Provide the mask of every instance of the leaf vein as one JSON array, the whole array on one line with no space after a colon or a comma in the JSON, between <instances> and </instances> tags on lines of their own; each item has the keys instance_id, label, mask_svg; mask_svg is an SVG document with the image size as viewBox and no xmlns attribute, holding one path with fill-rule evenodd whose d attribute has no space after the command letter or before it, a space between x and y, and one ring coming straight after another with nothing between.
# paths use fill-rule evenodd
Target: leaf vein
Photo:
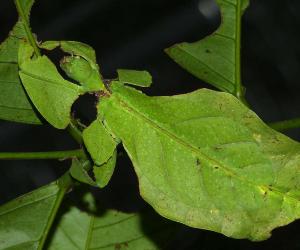
<instances>
[{"instance_id":1,"label":"leaf vein","mask_svg":"<svg viewBox=\"0 0 300 250\"><path fill-rule=\"evenodd\" d=\"M217 75L224 80L228 82L232 85L234 86L235 85L234 82L233 82L229 79L214 69L202 60L183 48L179 46L177 48L188 54L193 58L197 60L197 61L205 66L215 74Z\"/></svg>"},{"instance_id":2,"label":"leaf vein","mask_svg":"<svg viewBox=\"0 0 300 250\"><path fill-rule=\"evenodd\" d=\"M240 176L235 172L231 169L227 167L222 163L214 159L213 159L204 153L202 152L196 147L187 143L187 142L183 140L169 131L165 128L150 119L135 109L133 108L120 98L119 99L121 105L127 112L131 113L146 122L158 131L173 140L179 144L180 144L189 150L193 152L203 159L204 159L210 162L209 166L216 165L226 173L227 175L247 184L255 187L261 189L261 188L269 190L269 192L273 192L296 201L296 202L300 202L297 198L286 193L284 193L280 190L275 188L276 187L269 188L269 186L265 185L259 185L251 181L244 177Z\"/></svg>"}]
</instances>

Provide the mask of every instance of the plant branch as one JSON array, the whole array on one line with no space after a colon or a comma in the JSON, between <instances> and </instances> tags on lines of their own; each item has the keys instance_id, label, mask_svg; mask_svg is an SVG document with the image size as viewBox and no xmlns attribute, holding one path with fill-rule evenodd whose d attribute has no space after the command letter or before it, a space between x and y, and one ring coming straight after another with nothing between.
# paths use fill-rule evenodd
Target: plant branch
<instances>
[{"instance_id":1,"label":"plant branch","mask_svg":"<svg viewBox=\"0 0 300 250\"><path fill-rule=\"evenodd\" d=\"M278 131L284 131L297 128L300 128L300 118L295 118L297 119L286 120L277 122L269 123L268 125L272 128Z\"/></svg>"},{"instance_id":2,"label":"plant branch","mask_svg":"<svg viewBox=\"0 0 300 250\"><path fill-rule=\"evenodd\" d=\"M23 25L27 36L28 40L33 48L34 48L34 51L37 56L41 56L41 54L37 45L34 37L32 33L29 25L28 16L25 14L21 4L21 0L15 0L15 3L19 16L22 20Z\"/></svg>"},{"instance_id":3,"label":"plant branch","mask_svg":"<svg viewBox=\"0 0 300 250\"><path fill-rule=\"evenodd\" d=\"M72 187L74 183L73 184L73 180L67 171L66 173L57 180L57 182L60 188L60 190L55 201L55 204L53 209L51 213L46 226L45 231L42 236L38 249L39 250L45 249L44 248L44 246L47 239L52 226L55 219L58 211L63 200L64 196Z\"/></svg>"},{"instance_id":4,"label":"plant branch","mask_svg":"<svg viewBox=\"0 0 300 250\"><path fill-rule=\"evenodd\" d=\"M72 119L68 127L67 128L68 133L69 133L78 144L82 144L83 143L82 134L81 132L75 124L73 120Z\"/></svg>"},{"instance_id":5,"label":"plant branch","mask_svg":"<svg viewBox=\"0 0 300 250\"><path fill-rule=\"evenodd\" d=\"M242 27L241 23L242 15L242 2L243 1L239 0L237 1L236 14L236 32L235 61L235 96L243 102L248 106L248 105L244 97L244 89L242 85L241 74L241 33Z\"/></svg>"},{"instance_id":6,"label":"plant branch","mask_svg":"<svg viewBox=\"0 0 300 250\"><path fill-rule=\"evenodd\" d=\"M36 41L30 28L29 21L27 15L25 14L21 4L21 0L15 0L15 5L17 9L19 16L22 20L27 37L27 38L31 45L34 49L36 56L41 56L41 54L40 50L37 45ZM83 140L82 141L82 136L80 131L72 121L67 129L70 135L80 144L82 144Z\"/></svg>"},{"instance_id":7,"label":"plant branch","mask_svg":"<svg viewBox=\"0 0 300 250\"><path fill-rule=\"evenodd\" d=\"M67 159L75 157L80 158L84 158L86 157L85 153L82 149L78 149L76 150L60 151L40 152L0 152L0 160L29 160L48 159Z\"/></svg>"}]
</instances>

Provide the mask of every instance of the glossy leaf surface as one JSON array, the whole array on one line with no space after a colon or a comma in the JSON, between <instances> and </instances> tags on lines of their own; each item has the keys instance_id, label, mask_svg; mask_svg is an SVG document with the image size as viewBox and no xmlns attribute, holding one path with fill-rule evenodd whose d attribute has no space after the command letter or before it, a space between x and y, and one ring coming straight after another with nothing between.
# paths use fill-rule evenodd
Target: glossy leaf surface
<instances>
[{"instance_id":1,"label":"glossy leaf surface","mask_svg":"<svg viewBox=\"0 0 300 250\"><path fill-rule=\"evenodd\" d=\"M42 56L35 59L29 59L20 65L21 68L20 75L22 82L30 98L37 109L41 114L50 124L59 129L65 129L70 122L71 107L82 91L80 87L64 79L58 72L55 66L46 56Z\"/></svg>"},{"instance_id":2,"label":"glossy leaf surface","mask_svg":"<svg viewBox=\"0 0 300 250\"><path fill-rule=\"evenodd\" d=\"M38 189L32 192L22 196L0 207L0 249L28 250L43 249L43 244L48 233L51 222L59 204L64 193L56 182Z\"/></svg>"},{"instance_id":3,"label":"glossy leaf surface","mask_svg":"<svg viewBox=\"0 0 300 250\"><path fill-rule=\"evenodd\" d=\"M19 78L18 67L18 53L20 41L27 40L27 35L24 27L22 18L21 16L6 40L0 45L0 119L11 121L33 124L41 124L41 122L34 111L24 90ZM33 0L25 0L20 2L23 9L24 15L29 16Z\"/></svg>"},{"instance_id":4,"label":"glossy leaf surface","mask_svg":"<svg viewBox=\"0 0 300 250\"><path fill-rule=\"evenodd\" d=\"M221 26L211 35L199 41L192 43L183 43L172 46L166 50L167 54L186 70L197 77L214 86L223 91L231 93L235 93L237 86L241 85L240 80L240 45L241 17L249 2L248 0L217 0L217 4L219 5L221 12Z\"/></svg>"},{"instance_id":5,"label":"glossy leaf surface","mask_svg":"<svg viewBox=\"0 0 300 250\"><path fill-rule=\"evenodd\" d=\"M112 87L113 95L100 102L100 113L106 124L113 133L121 139L126 150L132 161L139 180L140 191L143 198L153 206L157 212L166 217L193 227L212 230L236 238L248 238L252 240L263 240L270 236L270 231L275 228L287 224L300 217L300 204L299 200L300 188L300 147L298 143L266 126L254 113L242 104L232 95L204 89L187 94L170 97L149 97L134 89L115 83Z\"/></svg>"}]
</instances>

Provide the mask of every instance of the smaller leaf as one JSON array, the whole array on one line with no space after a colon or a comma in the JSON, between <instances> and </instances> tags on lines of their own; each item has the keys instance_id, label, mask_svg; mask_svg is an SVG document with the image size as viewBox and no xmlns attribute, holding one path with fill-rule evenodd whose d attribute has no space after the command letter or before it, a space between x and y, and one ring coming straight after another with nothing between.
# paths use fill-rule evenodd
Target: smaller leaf
<instances>
[{"instance_id":1,"label":"smaller leaf","mask_svg":"<svg viewBox=\"0 0 300 250\"><path fill-rule=\"evenodd\" d=\"M50 124L59 129L65 129L70 122L70 118L71 106L78 97L81 92L81 87L78 86L64 79L58 72L55 66L45 55L32 60L28 60L22 63L21 67L20 76L23 84L30 98L37 109Z\"/></svg>"},{"instance_id":2,"label":"smaller leaf","mask_svg":"<svg viewBox=\"0 0 300 250\"><path fill-rule=\"evenodd\" d=\"M120 82L125 83L132 85L143 87L150 87L152 83L152 77L149 72L145 71L130 70L124 69L119 69L118 71L117 69L119 80Z\"/></svg>"},{"instance_id":3,"label":"smaller leaf","mask_svg":"<svg viewBox=\"0 0 300 250\"><path fill-rule=\"evenodd\" d=\"M92 68L88 61L83 58L79 56L68 56L63 58L60 63L61 68L62 68L67 75L72 79L78 82L84 87L85 91L99 91L104 88L104 86L99 73L97 69Z\"/></svg>"},{"instance_id":4,"label":"smaller leaf","mask_svg":"<svg viewBox=\"0 0 300 250\"><path fill-rule=\"evenodd\" d=\"M96 60L96 54L93 48L90 46L86 44L80 42L74 41L46 41L40 45L41 48L49 50L52 50L60 46L63 51L72 55L76 55L84 58L85 59L92 65L98 69L97 63Z\"/></svg>"},{"instance_id":5,"label":"smaller leaf","mask_svg":"<svg viewBox=\"0 0 300 250\"><path fill-rule=\"evenodd\" d=\"M44 49L51 50L55 49L56 47L60 47L63 52L69 53L72 57L65 57L61 62L61 67L66 73L69 77L79 82L83 86L85 87L85 91L97 91L104 90L105 88L96 60L96 54L93 48L86 44L80 42L74 41L46 41L39 46Z\"/></svg>"},{"instance_id":6,"label":"smaller leaf","mask_svg":"<svg viewBox=\"0 0 300 250\"><path fill-rule=\"evenodd\" d=\"M95 179L97 184L100 188L104 188L109 182L112 176L116 165L117 155L117 151L115 150L111 158L105 163L100 166L94 166L93 171Z\"/></svg>"},{"instance_id":7,"label":"smaller leaf","mask_svg":"<svg viewBox=\"0 0 300 250\"><path fill-rule=\"evenodd\" d=\"M97 119L88 127L83 131L83 137L84 143L93 160L95 164L99 166L107 162L112 156L114 152L117 145L117 143L114 139L109 133L101 121L101 120Z\"/></svg>"},{"instance_id":8,"label":"smaller leaf","mask_svg":"<svg viewBox=\"0 0 300 250\"><path fill-rule=\"evenodd\" d=\"M92 186L96 186L96 184L94 180L89 176L88 171L91 166L89 161L87 160L79 160L76 158L75 157L72 161L72 164L70 169L70 173L73 178L83 183L84 183L88 184Z\"/></svg>"},{"instance_id":9,"label":"smaller leaf","mask_svg":"<svg viewBox=\"0 0 300 250\"><path fill-rule=\"evenodd\" d=\"M60 218L52 236L49 240L47 250L72 250L76 249L95 250L101 249L106 250L152 250L165 249L166 245L174 238L174 234L180 229L177 225L160 217L150 209L137 213L126 213L113 210L105 210L96 206L95 201L90 201L93 197L88 193L84 198L87 204L87 208L83 211L70 203L65 206L63 216Z\"/></svg>"}]
</instances>

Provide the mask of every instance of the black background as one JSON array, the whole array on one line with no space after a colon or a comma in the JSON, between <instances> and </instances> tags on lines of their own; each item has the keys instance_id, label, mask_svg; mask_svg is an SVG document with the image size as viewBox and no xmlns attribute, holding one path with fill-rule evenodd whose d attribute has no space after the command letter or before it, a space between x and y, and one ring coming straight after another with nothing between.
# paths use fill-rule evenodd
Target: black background
<instances>
[{"instance_id":1,"label":"black background","mask_svg":"<svg viewBox=\"0 0 300 250\"><path fill-rule=\"evenodd\" d=\"M115 78L117 68L147 69L154 77L154 86L146 92L151 95L167 95L185 93L203 87L211 87L187 73L177 65L162 50L178 42L199 40L217 28L220 21L219 12L212 0L95 0L39 0L35 5L32 12L32 28L40 41L51 40L77 40L90 44L96 51L101 70L105 78ZM242 72L243 82L247 89L247 98L253 110L264 120L268 122L299 117L300 108L298 75L300 67L300 38L299 34L300 22L300 1L296 0L277 1L273 0L252 0L243 18L242 47ZM212 232L191 229L183 227L174 242L170 242L170 249L300 249L298 237L300 230L300 223L296 222L286 227L275 230L271 239L258 243L253 243L246 240L233 240ZM39 186L46 184L60 176L69 167L69 162L45 161L0 161L0 203L6 202ZM63 131L56 130L48 126L40 127L0 121L0 151L37 151L71 149L76 148L76 143ZM118 162L117 169L109 186L97 194L108 206L132 211L145 205L137 192L137 181L126 155L121 153ZM4 39L18 18L12 0L0 0L0 41ZM77 106L80 117L88 123L94 116L94 102L88 98L83 98ZM286 133L296 140L300 140L300 130L294 130Z\"/></svg>"}]
</instances>

